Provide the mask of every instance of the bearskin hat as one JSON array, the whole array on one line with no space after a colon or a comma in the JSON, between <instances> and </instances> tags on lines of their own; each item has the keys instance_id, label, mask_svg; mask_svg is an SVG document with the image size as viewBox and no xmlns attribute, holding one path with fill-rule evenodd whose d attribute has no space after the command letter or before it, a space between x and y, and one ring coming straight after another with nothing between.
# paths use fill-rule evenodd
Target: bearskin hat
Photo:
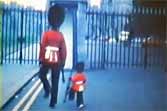
<instances>
[{"instance_id":1,"label":"bearskin hat","mask_svg":"<svg viewBox=\"0 0 167 111\"><path fill-rule=\"evenodd\" d=\"M78 62L76 65L76 71L79 72L83 72L84 70L84 62Z\"/></svg>"},{"instance_id":2,"label":"bearskin hat","mask_svg":"<svg viewBox=\"0 0 167 111\"><path fill-rule=\"evenodd\" d=\"M51 26L55 28L59 28L63 22L65 17L65 11L63 7L57 4L54 5L49 8L48 15L48 21Z\"/></svg>"}]
</instances>

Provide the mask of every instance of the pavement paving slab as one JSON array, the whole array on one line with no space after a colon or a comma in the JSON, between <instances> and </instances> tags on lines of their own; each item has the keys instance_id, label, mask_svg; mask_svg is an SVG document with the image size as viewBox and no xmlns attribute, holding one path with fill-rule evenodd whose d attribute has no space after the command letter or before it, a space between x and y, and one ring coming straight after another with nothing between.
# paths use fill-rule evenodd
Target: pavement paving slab
<instances>
[{"instance_id":1,"label":"pavement paving slab","mask_svg":"<svg viewBox=\"0 0 167 111\"><path fill-rule=\"evenodd\" d=\"M39 69L39 66L30 64L28 65L12 64L3 64L3 66L1 66L2 70L2 80L1 78L2 84L2 99L1 108L17 91L29 80L30 80Z\"/></svg>"}]
</instances>

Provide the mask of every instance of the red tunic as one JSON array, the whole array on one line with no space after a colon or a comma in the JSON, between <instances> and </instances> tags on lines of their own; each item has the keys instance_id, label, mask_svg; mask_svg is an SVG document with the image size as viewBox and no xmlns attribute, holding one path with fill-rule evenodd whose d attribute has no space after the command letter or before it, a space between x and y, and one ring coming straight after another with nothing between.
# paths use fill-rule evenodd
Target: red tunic
<instances>
[{"instance_id":1,"label":"red tunic","mask_svg":"<svg viewBox=\"0 0 167 111\"><path fill-rule=\"evenodd\" d=\"M66 46L64 38L61 32L50 30L51 31L46 31L43 36L42 39L40 46L39 60L42 62L46 62L45 59L45 48L48 46L58 47L60 49L59 52L58 60L59 58L59 63L63 63L63 62L65 63L67 51L66 50Z\"/></svg>"},{"instance_id":2,"label":"red tunic","mask_svg":"<svg viewBox=\"0 0 167 111\"><path fill-rule=\"evenodd\" d=\"M72 77L71 81L72 79L72 88L73 90L79 92L77 91L81 92L79 91L84 91L85 87L86 77L84 73L77 73Z\"/></svg>"}]
</instances>

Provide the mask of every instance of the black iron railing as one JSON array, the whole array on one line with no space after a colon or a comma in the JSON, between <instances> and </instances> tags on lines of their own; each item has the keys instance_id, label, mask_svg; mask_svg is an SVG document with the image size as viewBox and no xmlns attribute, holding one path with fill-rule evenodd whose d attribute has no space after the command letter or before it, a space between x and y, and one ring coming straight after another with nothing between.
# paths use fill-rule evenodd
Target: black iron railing
<instances>
[{"instance_id":1,"label":"black iron railing","mask_svg":"<svg viewBox=\"0 0 167 111\"><path fill-rule=\"evenodd\" d=\"M124 12L116 11L118 12L110 11L101 11L88 8L87 13L88 33L85 39L87 44L87 59L89 62L91 69L107 68L116 67L120 68L123 67L142 67L146 68L153 67L164 67L167 59L165 53L166 48L167 50L167 45L165 41L167 41L166 28L167 21L166 17L167 13L167 8L157 8L137 7L133 7L132 12L127 14Z\"/></svg>"}]
</instances>

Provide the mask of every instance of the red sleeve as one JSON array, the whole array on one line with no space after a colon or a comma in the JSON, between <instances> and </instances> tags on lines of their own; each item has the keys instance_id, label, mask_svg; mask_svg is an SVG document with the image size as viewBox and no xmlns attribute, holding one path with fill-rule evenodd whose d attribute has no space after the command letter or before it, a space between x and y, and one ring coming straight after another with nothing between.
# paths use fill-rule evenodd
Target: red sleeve
<instances>
[{"instance_id":1,"label":"red sleeve","mask_svg":"<svg viewBox=\"0 0 167 111\"><path fill-rule=\"evenodd\" d=\"M40 47L39 60L42 61L43 61L45 52L45 49L44 49L46 45L47 41L47 33L45 32L42 37L41 44L40 42Z\"/></svg>"},{"instance_id":2,"label":"red sleeve","mask_svg":"<svg viewBox=\"0 0 167 111\"><path fill-rule=\"evenodd\" d=\"M73 83L74 82L80 80L86 82L86 78L85 74L75 74L72 78Z\"/></svg>"},{"instance_id":3,"label":"red sleeve","mask_svg":"<svg viewBox=\"0 0 167 111\"><path fill-rule=\"evenodd\" d=\"M62 34L61 33L62 38L61 36L62 40L61 38L60 48L60 52L62 63L65 63L67 54L66 44L64 38Z\"/></svg>"},{"instance_id":4,"label":"red sleeve","mask_svg":"<svg viewBox=\"0 0 167 111\"><path fill-rule=\"evenodd\" d=\"M71 79L72 83L73 82L77 81L77 73L73 75Z\"/></svg>"}]
</instances>

